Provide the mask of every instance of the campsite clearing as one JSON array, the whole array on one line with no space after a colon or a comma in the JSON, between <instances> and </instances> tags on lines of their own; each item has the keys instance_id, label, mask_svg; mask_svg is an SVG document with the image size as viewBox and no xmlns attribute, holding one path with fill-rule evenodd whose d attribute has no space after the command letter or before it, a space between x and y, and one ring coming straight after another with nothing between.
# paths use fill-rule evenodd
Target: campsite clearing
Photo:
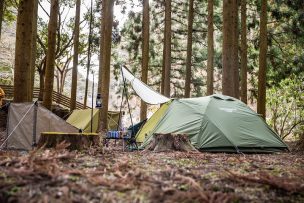
<instances>
[{"instance_id":1,"label":"campsite clearing","mask_svg":"<svg viewBox=\"0 0 304 203\"><path fill-rule=\"evenodd\" d=\"M95 149L79 152L69 152L63 149L66 146L60 146L55 149L30 152L29 154L14 152L0 152L0 202L36 202L40 201L49 202L101 202L211 202L256 202L304 202L304 162L303 155L289 153L267 154L234 154L193 152L189 153L177 152L157 153L137 151L133 152L123 152L114 148L105 149L104 154Z\"/></svg>"}]
</instances>

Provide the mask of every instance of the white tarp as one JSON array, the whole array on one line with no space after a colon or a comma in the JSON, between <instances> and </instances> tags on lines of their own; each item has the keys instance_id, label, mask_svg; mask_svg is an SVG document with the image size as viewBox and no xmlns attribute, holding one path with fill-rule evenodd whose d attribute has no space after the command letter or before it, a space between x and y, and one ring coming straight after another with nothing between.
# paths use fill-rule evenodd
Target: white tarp
<instances>
[{"instance_id":1,"label":"white tarp","mask_svg":"<svg viewBox=\"0 0 304 203\"><path fill-rule=\"evenodd\" d=\"M126 68L122 67L122 70L124 78L130 82L134 90L139 97L144 101L149 104L153 104L153 105L165 103L169 101L170 99L166 97L155 91L148 86L144 83L132 75Z\"/></svg>"}]
</instances>

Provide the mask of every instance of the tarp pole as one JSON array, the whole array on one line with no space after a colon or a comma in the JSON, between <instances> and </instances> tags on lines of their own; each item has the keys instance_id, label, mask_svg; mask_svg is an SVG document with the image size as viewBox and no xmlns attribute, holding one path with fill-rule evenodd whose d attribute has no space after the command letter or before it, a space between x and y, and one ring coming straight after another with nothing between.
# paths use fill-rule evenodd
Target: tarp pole
<instances>
[{"instance_id":1,"label":"tarp pole","mask_svg":"<svg viewBox=\"0 0 304 203\"><path fill-rule=\"evenodd\" d=\"M90 125L91 129L91 134L93 131L93 115L94 105L93 101L94 97L94 72L92 71L93 78L92 91L92 97L91 101L92 99L91 103L92 107L91 112L91 121Z\"/></svg>"},{"instance_id":2,"label":"tarp pole","mask_svg":"<svg viewBox=\"0 0 304 203\"><path fill-rule=\"evenodd\" d=\"M36 133L37 125L37 115L38 103L37 100L34 104L34 111L33 122L34 120L33 125L33 139L32 148L36 147L37 143L37 139L36 141L37 137Z\"/></svg>"},{"instance_id":3,"label":"tarp pole","mask_svg":"<svg viewBox=\"0 0 304 203\"><path fill-rule=\"evenodd\" d=\"M125 88L123 88L122 95L121 103L120 108L119 117L118 121L117 130L118 132L120 125L121 127L121 119L122 115L121 117L122 109L123 101Z\"/></svg>"},{"instance_id":4,"label":"tarp pole","mask_svg":"<svg viewBox=\"0 0 304 203\"><path fill-rule=\"evenodd\" d=\"M126 101L127 101L128 109L130 117L132 128L132 137L134 132L134 127L132 119L131 111L129 102L128 97L126 86L126 80L123 73L122 69L122 65L121 68L121 70L123 79L123 83L125 91Z\"/></svg>"}]
</instances>

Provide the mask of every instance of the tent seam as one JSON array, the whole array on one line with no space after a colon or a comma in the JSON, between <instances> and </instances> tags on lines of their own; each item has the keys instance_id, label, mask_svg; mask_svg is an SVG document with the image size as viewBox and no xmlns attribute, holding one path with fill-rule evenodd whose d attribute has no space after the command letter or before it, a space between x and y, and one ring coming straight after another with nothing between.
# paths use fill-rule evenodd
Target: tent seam
<instances>
[{"instance_id":1,"label":"tent seam","mask_svg":"<svg viewBox=\"0 0 304 203\"><path fill-rule=\"evenodd\" d=\"M223 133L221 129L209 118L207 114L204 115L212 122L212 123L224 136L235 148L238 153L240 152L238 148L225 134L226 133Z\"/></svg>"}]
</instances>

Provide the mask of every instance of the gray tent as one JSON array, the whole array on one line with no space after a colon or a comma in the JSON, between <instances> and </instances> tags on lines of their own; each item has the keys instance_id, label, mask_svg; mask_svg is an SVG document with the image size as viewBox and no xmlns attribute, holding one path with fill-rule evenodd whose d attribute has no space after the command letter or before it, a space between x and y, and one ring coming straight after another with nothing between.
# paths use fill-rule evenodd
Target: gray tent
<instances>
[{"instance_id":1,"label":"gray tent","mask_svg":"<svg viewBox=\"0 0 304 203\"><path fill-rule=\"evenodd\" d=\"M9 107L7 125L7 134L5 140L4 147L7 149L25 150L29 150L33 148L38 142L40 137L41 132L66 132L71 133L78 132L77 128L71 125L64 120L57 116L37 102L31 102L27 103L11 103Z\"/></svg>"}]
</instances>

